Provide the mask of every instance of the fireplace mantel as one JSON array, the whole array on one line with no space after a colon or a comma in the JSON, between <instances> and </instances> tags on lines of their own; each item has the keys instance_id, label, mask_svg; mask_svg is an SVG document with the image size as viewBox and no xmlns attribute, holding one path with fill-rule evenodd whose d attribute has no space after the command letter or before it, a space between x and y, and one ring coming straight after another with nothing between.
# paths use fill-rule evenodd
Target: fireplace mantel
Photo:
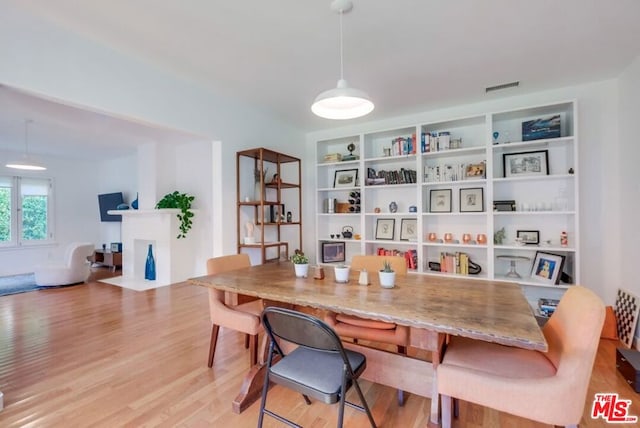
<instances>
[{"instance_id":1,"label":"fireplace mantel","mask_svg":"<svg viewBox=\"0 0 640 428\"><path fill-rule=\"evenodd\" d=\"M192 236L193 230L184 238L178 239L179 223L177 216L179 209L154 209L150 210L111 210L108 214L122 215L121 235L123 258L122 276L108 279L102 281L128 288L139 290L155 288L183 281L194 275L196 271L194 264L194 240ZM147 256L148 245L152 245L156 268L156 281L144 280L145 261Z\"/></svg>"}]
</instances>

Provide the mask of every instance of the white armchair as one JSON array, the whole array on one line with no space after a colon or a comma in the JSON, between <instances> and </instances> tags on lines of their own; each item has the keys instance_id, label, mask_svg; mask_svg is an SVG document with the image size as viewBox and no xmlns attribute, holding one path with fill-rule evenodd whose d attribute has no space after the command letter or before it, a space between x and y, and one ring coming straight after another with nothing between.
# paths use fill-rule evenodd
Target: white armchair
<instances>
[{"instance_id":1,"label":"white armchair","mask_svg":"<svg viewBox=\"0 0 640 428\"><path fill-rule=\"evenodd\" d=\"M86 258L92 255L95 248L93 243L80 243L76 242L70 244L65 251L65 256L63 261L39 266L35 268L35 278L37 286L53 286L66 285L85 282L89 276L90 272L90 263Z\"/></svg>"}]
</instances>

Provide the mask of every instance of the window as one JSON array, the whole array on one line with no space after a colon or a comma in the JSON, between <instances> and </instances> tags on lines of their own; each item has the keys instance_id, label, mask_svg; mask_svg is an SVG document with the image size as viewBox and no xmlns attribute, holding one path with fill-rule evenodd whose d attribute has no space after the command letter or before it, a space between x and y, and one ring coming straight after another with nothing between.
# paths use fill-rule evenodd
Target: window
<instances>
[{"instance_id":1,"label":"window","mask_svg":"<svg viewBox=\"0 0 640 428\"><path fill-rule=\"evenodd\" d=\"M52 180L39 178L25 177L12 177L0 176L0 246L7 247L47 243L53 240L53 233L51 211L53 204L53 189Z\"/></svg>"}]
</instances>

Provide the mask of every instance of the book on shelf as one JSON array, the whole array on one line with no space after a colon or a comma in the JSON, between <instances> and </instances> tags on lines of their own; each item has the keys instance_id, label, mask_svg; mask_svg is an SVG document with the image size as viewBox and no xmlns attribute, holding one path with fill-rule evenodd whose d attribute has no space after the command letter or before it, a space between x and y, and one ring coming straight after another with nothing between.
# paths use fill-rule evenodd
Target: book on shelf
<instances>
[{"instance_id":1,"label":"book on shelf","mask_svg":"<svg viewBox=\"0 0 640 428\"><path fill-rule=\"evenodd\" d=\"M417 257L417 250L411 249L405 251L401 251L396 249L386 249L382 247L376 248L376 254L379 256L400 256L405 258L406 264L408 269L413 270L417 269L418 262Z\"/></svg>"}]
</instances>

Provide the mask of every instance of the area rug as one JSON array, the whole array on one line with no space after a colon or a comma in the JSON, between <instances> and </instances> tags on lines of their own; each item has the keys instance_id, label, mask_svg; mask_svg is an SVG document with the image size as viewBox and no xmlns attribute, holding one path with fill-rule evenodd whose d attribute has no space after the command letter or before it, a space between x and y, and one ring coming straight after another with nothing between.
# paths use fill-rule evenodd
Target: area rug
<instances>
[{"instance_id":1,"label":"area rug","mask_svg":"<svg viewBox=\"0 0 640 428\"><path fill-rule=\"evenodd\" d=\"M35 277L34 273L30 273L24 274L0 277L0 296L21 293L46 288L37 286L35 282Z\"/></svg>"}]
</instances>

